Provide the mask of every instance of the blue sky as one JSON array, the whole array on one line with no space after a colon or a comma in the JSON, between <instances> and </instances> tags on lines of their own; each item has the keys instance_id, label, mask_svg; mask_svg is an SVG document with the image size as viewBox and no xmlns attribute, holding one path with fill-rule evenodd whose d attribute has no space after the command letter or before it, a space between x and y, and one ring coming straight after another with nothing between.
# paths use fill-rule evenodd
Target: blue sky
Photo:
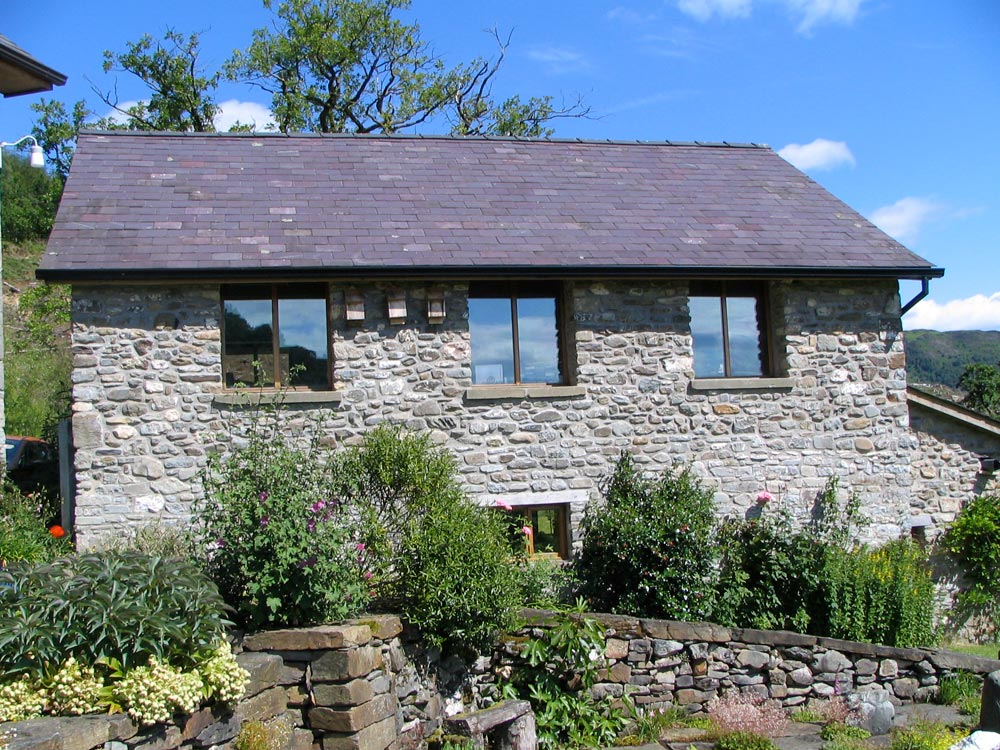
<instances>
[{"instance_id":1,"label":"blue sky","mask_svg":"<svg viewBox=\"0 0 1000 750\"><path fill-rule=\"evenodd\" d=\"M409 12L442 58L451 63L495 52L488 28L513 31L512 43L495 94L584 96L594 119L557 122L557 137L752 142L769 144L827 188L923 257L947 269L945 277L931 283L931 295L907 316L906 327L1000 329L1000 129L1000 1L983 0L665 0L451 2L415 0ZM97 110L92 84L107 91L116 85L122 102L142 97L142 86L126 75L105 75L101 68L103 50L119 51L146 32L159 37L168 26L182 32L202 31L206 66L218 66L270 17L257 0L174 0L170 3L105 0L84 13L79 2L38 0L5 8L1 32L41 60L69 76L69 83L51 95L69 103L83 97ZM260 92L236 83L223 86L224 115L265 123L267 99ZM0 139L10 141L31 130L34 96L0 102ZM918 290L917 283L903 284L904 302Z\"/></svg>"}]
</instances>

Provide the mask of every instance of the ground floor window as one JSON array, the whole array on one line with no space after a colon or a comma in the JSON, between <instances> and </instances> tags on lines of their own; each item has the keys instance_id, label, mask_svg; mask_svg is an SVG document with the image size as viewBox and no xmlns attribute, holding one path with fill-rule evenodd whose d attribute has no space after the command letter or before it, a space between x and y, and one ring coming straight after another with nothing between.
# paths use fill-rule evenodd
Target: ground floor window
<instances>
[{"instance_id":1,"label":"ground floor window","mask_svg":"<svg viewBox=\"0 0 1000 750\"><path fill-rule=\"evenodd\" d=\"M323 390L331 387L327 294L325 285L228 285L223 287L222 363L226 386L233 387L238 384Z\"/></svg>"},{"instance_id":2,"label":"ground floor window","mask_svg":"<svg viewBox=\"0 0 1000 750\"><path fill-rule=\"evenodd\" d=\"M514 506L513 512L517 513L523 521L523 527L531 532L526 534L527 554L532 557L569 558L569 533L567 507L563 504L558 505Z\"/></svg>"}]
</instances>

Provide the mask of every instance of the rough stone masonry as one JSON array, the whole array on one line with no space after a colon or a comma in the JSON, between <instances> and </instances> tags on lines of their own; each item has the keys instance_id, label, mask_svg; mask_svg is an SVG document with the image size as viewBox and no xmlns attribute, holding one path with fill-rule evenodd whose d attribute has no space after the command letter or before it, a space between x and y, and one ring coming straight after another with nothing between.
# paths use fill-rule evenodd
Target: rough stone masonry
<instances>
[{"instance_id":1,"label":"rough stone masonry","mask_svg":"<svg viewBox=\"0 0 1000 750\"><path fill-rule=\"evenodd\" d=\"M467 284L433 285L444 290L447 314L440 324L426 319L428 284L415 282L347 284L333 280L328 287L335 391L288 394L284 414L290 435L319 431L329 445L352 444L371 426L387 420L423 432L457 455L464 486L483 502L565 503L574 528L623 450L633 453L641 468L656 472L688 464L711 487L720 513L745 513L764 489L799 516L805 515L831 475L861 495L874 539L897 536L911 512L913 451L918 443L908 430L904 355L895 281L775 281L769 285L771 332L778 345L783 377L720 386L694 379L686 281L567 281L568 324L561 333L571 367L567 386L487 388L472 385ZM75 283L73 290L73 420L77 535L84 547L130 523L186 520L201 492L200 475L211 452L228 450L249 412L222 382L219 286L210 284L117 285ZM408 314L404 324L389 323L386 299L390 289L405 292ZM357 323L346 320L345 295L350 287L364 290L365 319Z\"/></svg>"}]
</instances>

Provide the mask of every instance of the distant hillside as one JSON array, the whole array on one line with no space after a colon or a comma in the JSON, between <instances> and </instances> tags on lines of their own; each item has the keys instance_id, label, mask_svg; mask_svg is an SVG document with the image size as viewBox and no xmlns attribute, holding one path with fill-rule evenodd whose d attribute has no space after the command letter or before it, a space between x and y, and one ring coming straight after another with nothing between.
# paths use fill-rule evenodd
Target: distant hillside
<instances>
[{"instance_id":1,"label":"distant hillside","mask_svg":"<svg viewBox=\"0 0 1000 750\"><path fill-rule=\"evenodd\" d=\"M1000 363L1000 331L957 331L943 332L927 330L906 331L905 337L907 358L907 376L910 383L942 384L955 388L964 369L970 364L979 363L994 365Z\"/></svg>"}]
</instances>

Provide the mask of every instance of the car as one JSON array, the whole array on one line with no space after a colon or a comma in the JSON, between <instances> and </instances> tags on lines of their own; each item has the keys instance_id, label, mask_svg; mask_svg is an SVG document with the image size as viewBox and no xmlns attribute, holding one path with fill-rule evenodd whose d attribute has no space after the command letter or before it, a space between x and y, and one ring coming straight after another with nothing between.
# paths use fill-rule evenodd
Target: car
<instances>
[{"instance_id":1,"label":"car","mask_svg":"<svg viewBox=\"0 0 1000 750\"><path fill-rule=\"evenodd\" d=\"M24 493L42 492L51 500L59 497L59 469L56 451L49 443L39 438L34 437L7 435L5 444L6 470L8 478Z\"/></svg>"}]
</instances>

